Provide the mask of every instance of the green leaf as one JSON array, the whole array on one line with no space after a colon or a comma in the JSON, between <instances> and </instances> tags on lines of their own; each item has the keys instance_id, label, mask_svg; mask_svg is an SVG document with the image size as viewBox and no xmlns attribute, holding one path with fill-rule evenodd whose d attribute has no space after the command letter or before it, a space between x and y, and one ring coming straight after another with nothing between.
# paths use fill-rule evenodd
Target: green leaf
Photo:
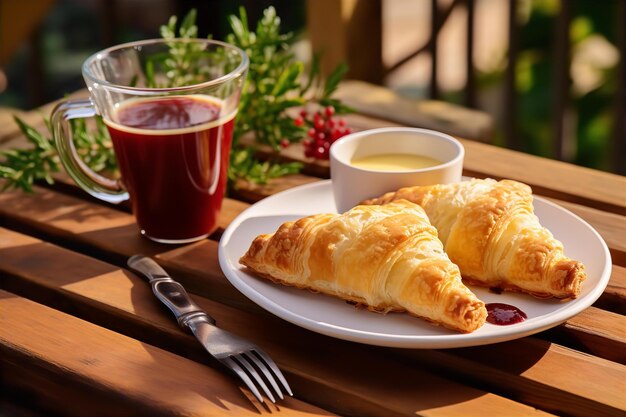
<instances>
[{"instance_id":1,"label":"green leaf","mask_svg":"<svg viewBox=\"0 0 626 417\"><path fill-rule=\"evenodd\" d=\"M247 17L244 7L240 7L240 17L231 14L228 18L231 27L232 33L236 39L237 43L240 45L246 45L249 38L248 24Z\"/></svg>"},{"instance_id":2,"label":"green leaf","mask_svg":"<svg viewBox=\"0 0 626 417\"><path fill-rule=\"evenodd\" d=\"M154 77L154 63L151 59L146 62L145 69L145 73L146 83L149 88L156 87L156 85Z\"/></svg>"},{"instance_id":3,"label":"green leaf","mask_svg":"<svg viewBox=\"0 0 626 417\"><path fill-rule=\"evenodd\" d=\"M300 89L300 94L304 94L309 91L312 86L314 82L318 77L320 73L320 59L321 55L318 53L314 53L310 66L307 84L303 86L301 90Z\"/></svg>"},{"instance_id":4,"label":"green leaf","mask_svg":"<svg viewBox=\"0 0 626 417\"><path fill-rule=\"evenodd\" d=\"M239 138L251 132L258 143L273 146L276 150L283 137L292 142L300 140L307 128L294 126L290 110L302 106L310 99L320 105L333 105L338 113L350 110L332 95L348 66L339 66L328 78L324 85L321 80L318 54L313 57L307 77L303 77L304 67L294 56L289 44L293 39L293 33L281 34L281 21L273 7L266 8L254 31L250 30L246 10L241 6L238 15L229 16L231 31L226 37L227 41L244 49L250 60L248 76L244 83L234 130L233 146L228 174L230 185L238 179L259 183L265 183L275 177L298 172L303 165L296 163L262 162L257 159L255 148L238 148ZM168 41L168 50L151 56L145 63L143 76L148 87L172 87L193 84L206 75L208 68L195 65L205 58L212 59L221 57L213 52L203 51L194 44L174 41L176 37L195 38L198 32L196 9L191 9L180 22L174 15L160 29L161 36ZM52 173L59 170L60 162L50 138L17 118L16 122L29 141L34 145L34 149L11 149L0 152L0 178L5 179L2 188L19 188L26 191L32 190L33 181L53 182ZM97 116L95 129L87 125L83 119L71 121L77 152L87 165L96 170L116 170L117 165L108 131L101 119ZM320 97L304 98L306 94L313 86L325 85ZM137 85L143 74L137 74L131 81L131 85ZM156 81L157 68L160 74L167 74L167 79Z\"/></svg>"},{"instance_id":5,"label":"green leaf","mask_svg":"<svg viewBox=\"0 0 626 417\"><path fill-rule=\"evenodd\" d=\"M326 82L324 89L323 97L326 98L330 97L337 87L339 83L348 70L347 64L343 63L337 66L329 76Z\"/></svg>"},{"instance_id":6,"label":"green leaf","mask_svg":"<svg viewBox=\"0 0 626 417\"><path fill-rule=\"evenodd\" d=\"M355 109L344 104L340 100L336 99L328 98L323 98L318 102L323 106L330 106L334 107L336 113L339 114L354 113Z\"/></svg>"},{"instance_id":7,"label":"green leaf","mask_svg":"<svg viewBox=\"0 0 626 417\"><path fill-rule=\"evenodd\" d=\"M49 141L41 134L35 129L31 126L27 125L22 119L14 115L13 117L19 128L23 132L27 139L41 149L50 149L51 145Z\"/></svg>"},{"instance_id":8,"label":"green leaf","mask_svg":"<svg viewBox=\"0 0 626 417\"><path fill-rule=\"evenodd\" d=\"M192 8L187 14L183 20L180 26L179 32L182 38L187 36L184 36L195 28L197 29L195 25L197 14L196 8Z\"/></svg>"},{"instance_id":9,"label":"green leaf","mask_svg":"<svg viewBox=\"0 0 626 417\"><path fill-rule=\"evenodd\" d=\"M287 68L282 72L272 90L271 95L275 97L280 96L284 94L288 91L298 87L299 85L296 81L303 70L303 66L302 62L294 62Z\"/></svg>"}]
</instances>

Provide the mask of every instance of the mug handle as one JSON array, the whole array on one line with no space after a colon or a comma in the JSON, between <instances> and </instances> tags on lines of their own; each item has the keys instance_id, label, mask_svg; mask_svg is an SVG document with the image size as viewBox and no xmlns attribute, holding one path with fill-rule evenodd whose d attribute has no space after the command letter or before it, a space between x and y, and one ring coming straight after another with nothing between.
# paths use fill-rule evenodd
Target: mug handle
<instances>
[{"instance_id":1,"label":"mug handle","mask_svg":"<svg viewBox=\"0 0 626 417\"><path fill-rule=\"evenodd\" d=\"M73 119L93 117L97 115L97 111L91 99L71 100L62 102L53 109L51 119L54 140L59 157L67 172L77 184L92 196L110 203L119 203L128 199L129 195L119 180L114 180L101 176L88 167L79 156L74 145L72 130L69 121Z\"/></svg>"}]
</instances>

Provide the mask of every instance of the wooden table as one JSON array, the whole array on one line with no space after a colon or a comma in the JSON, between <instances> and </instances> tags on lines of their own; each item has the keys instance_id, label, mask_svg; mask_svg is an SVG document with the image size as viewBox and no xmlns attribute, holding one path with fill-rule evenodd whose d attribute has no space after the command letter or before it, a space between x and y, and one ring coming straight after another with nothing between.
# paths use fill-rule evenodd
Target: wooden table
<instances>
[{"instance_id":1,"label":"wooden table","mask_svg":"<svg viewBox=\"0 0 626 417\"><path fill-rule=\"evenodd\" d=\"M140 237L133 218L126 208L99 203L64 180L51 187L38 187L34 195L12 192L0 193L0 356L3 398L0 404L23 415L113 416L118 415L256 415L260 414L388 416L405 415L436 416L527 416L531 415L624 416L626 412L626 178L506 150L466 140L466 176L510 178L529 183L536 192L574 212L596 228L609 245L614 263L610 282L601 298L591 307L556 328L515 341L479 347L443 350L406 350L368 346L330 338L297 327L265 312L234 289L222 274L216 257L220 231L204 241L177 247L157 244ZM276 406L260 405L227 372L209 358L192 336L181 331L167 312L152 295L148 284L125 268L127 258L136 252L151 255L191 292L195 301L215 316L221 327L253 340L274 357L289 381L296 395ZM265 187L246 187L225 200L220 230L252 202L277 191L328 176L327 164L308 165L303 174L276 181ZM353 115L346 118L348 124L357 129L391 125L388 121ZM301 150L296 147L286 150L285 158L299 158Z\"/></svg>"}]
</instances>

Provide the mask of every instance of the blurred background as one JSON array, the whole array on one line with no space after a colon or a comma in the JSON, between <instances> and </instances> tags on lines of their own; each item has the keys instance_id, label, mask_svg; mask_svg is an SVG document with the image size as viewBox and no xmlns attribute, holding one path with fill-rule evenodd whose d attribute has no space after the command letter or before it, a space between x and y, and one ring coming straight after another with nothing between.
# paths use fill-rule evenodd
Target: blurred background
<instances>
[{"instance_id":1,"label":"blurred background","mask_svg":"<svg viewBox=\"0 0 626 417\"><path fill-rule=\"evenodd\" d=\"M323 52L322 69L328 73L338 62L347 62L350 68L347 78L388 87L400 96L413 100L439 100L484 112L493 122L493 129L486 141L526 152L626 175L626 70L624 66L626 14L626 0L614 0L247 0L0 0L0 107L29 110L84 87L80 70L81 64L87 56L105 47L132 40L159 37L159 27L173 14L182 17L191 8L197 8L200 35L223 39L229 31L227 17L244 5L253 26L267 6L274 5L283 23L283 29L298 34L294 49L301 60L310 61L312 51Z\"/></svg>"}]
</instances>

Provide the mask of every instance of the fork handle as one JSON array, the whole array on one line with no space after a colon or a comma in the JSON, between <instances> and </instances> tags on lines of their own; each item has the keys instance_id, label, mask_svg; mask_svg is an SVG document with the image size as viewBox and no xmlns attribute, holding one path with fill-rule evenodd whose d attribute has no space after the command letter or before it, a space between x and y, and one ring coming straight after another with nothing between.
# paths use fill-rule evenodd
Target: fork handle
<instances>
[{"instance_id":1,"label":"fork handle","mask_svg":"<svg viewBox=\"0 0 626 417\"><path fill-rule=\"evenodd\" d=\"M194 319L202 318L215 326L215 320L193 302L184 288L180 283L174 280L152 259L142 255L134 255L128 261L128 266L133 270L140 273L148 279L151 285L153 292L158 299L170 309L176 318L179 325L185 329L189 329L189 322Z\"/></svg>"}]
</instances>

